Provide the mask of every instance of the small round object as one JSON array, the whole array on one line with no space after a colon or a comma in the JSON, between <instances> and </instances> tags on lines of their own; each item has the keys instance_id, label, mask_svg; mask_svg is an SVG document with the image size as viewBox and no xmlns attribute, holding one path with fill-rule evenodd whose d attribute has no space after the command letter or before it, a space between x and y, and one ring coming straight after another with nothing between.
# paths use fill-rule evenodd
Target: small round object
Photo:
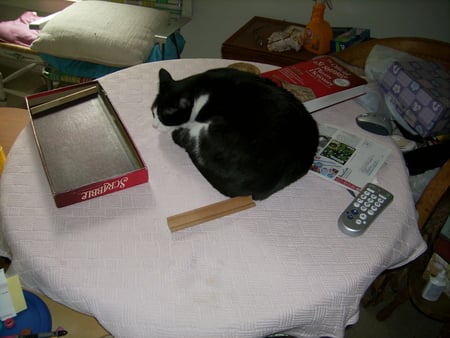
<instances>
[{"instance_id":1,"label":"small round object","mask_svg":"<svg viewBox=\"0 0 450 338\"><path fill-rule=\"evenodd\" d=\"M15 326L15 322L13 318L9 318L3 321L4 327L9 329L14 327Z\"/></svg>"},{"instance_id":2,"label":"small round object","mask_svg":"<svg viewBox=\"0 0 450 338\"><path fill-rule=\"evenodd\" d=\"M350 81L346 79L338 78L334 80L333 81L333 82L336 86L341 87L346 87L350 86Z\"/></svg>"},{"instance_id":3,"label":"small round object","mask_svg":"<svg viewBox=\"0 0 450 338\"><path fill-rule=\"evenodd\" d=\"M227 67L243 71L252 73L258 75L261 73L260 69L256 66L252 64L244 62L239 62L231 64Z\"/></svg>"},{"instance_id":4,"label":"small round object","mask_svg":"<svg viewBox=\"0 0 450 338\"><path fill-rule=\"evenodd\" d=\"M24 336L29 335L33 334L32 333L32 330L28 328L24 328L26 329L22 329L20 332L20 335L26 335Z\"/></svg>"}]
</instances>

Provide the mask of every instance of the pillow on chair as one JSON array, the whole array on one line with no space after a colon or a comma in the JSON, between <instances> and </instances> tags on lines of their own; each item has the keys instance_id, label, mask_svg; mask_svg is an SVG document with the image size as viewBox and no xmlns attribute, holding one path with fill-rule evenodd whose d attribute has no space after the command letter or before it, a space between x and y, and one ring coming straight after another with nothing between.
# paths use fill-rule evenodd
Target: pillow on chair
<instances>
[{"instance_id":1,"label":"pillow on chair","mask_svg":"<svg viewBox=\"0 0 450 338\"><path fill-rule=\"evenodd\" d=\"M41 31L38 38L32 43L31 49L35 51L65 58L91 62L104 65L119 67L124 67L142 63L147 59L154 44L154 33L158 28L168 24L170 15L168 12L140 6L121 4L103 1L83 1L72 4L48 22Z\"/></svg>"}]
</instances>

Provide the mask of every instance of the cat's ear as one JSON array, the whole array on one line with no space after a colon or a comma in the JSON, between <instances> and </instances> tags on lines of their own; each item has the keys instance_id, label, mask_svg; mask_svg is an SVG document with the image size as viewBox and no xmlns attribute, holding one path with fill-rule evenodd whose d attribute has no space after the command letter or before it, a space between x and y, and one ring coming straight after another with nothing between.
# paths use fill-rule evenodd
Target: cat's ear
<instances>
[{"instance_id":1,"label":"cat's ear","mask_svg":"<svg viewBox=\"0 0 450 338\"><path fill-rule=\"evenodd\" d=\"M174 81L172 77L168 71L163 68L161 68L159 72L159 78L160 84L166 84L170 83Z\"/></svg>"}]
</instances>

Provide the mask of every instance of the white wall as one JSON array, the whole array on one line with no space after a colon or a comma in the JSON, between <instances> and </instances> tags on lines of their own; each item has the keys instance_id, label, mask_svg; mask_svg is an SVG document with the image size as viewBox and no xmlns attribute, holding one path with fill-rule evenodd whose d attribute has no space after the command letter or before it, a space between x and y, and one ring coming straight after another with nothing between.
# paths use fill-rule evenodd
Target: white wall
<instances>
[{"instance_id":1,"label":"white wall","mask_svg":"<svg viewBox=\"0 0 450 338\"><path fill-rule=\"evenodd\" d=\"M10 20L14 19L19 15L25 10L30 10L37 11L39 15L44 16L52 13L62 9L71 4L74 0L0 0L0 20Z\"/></svg>"},{"instance_id":2,"label":"white wall","mask_svg":"<svg viewBox=\"0 0 450 338\"><path fill-rule=\"evenodd\" d=\"M450 0L333 0L334 9L326 11L326 20L333 26L349 26L370 28L372 37L413 36L431 38L450 42ZM268 17L306 24L310 18L313 1L309 0L193 0L193 19L181 30L187 41L185 49L182 56L186 58L191 57L221 57L221 44L243 25L254 16ZM19 7L13 9L19 13L25 8L37 10L40 15L53 12L67 6L72 0L0 0L0 20L7 11L3 6ZM16 17L14 12L10 19Z\"/></svg>"},{"instance_id":3,"label":"white wall","mask_svg":"<svg viewBox=\"0 0 450 338\"><path fill-rule=\"evenodd\" d=\"M19 13L21 13L25 10L30 10L37 11L39 15L43 16L60 10L69 5L69 4L75 0L0 0L0 19L5 20L6 15L10 16L8 19L8 21L16 17L11 17L9 12L7 11L13 9Z\"/></svg>"},{"instance_id":4,"label":"white wall","mask_svg":"<svg viewBox=\"0 0 450 338\"><path fill-rule=\"evenodd\" d=\"M370 28L372 37L414 36L431 38L450 42L450 0L445 0L333 0L334 9L326 11L326 20L333 26L349 26ZM193 19L181 30L187 41L182 57L220 57L221 44L245 23L254 16L261 16L307 24L310 18L313 1L309 0L193 0Z\"/></svg>"}]
</instances>

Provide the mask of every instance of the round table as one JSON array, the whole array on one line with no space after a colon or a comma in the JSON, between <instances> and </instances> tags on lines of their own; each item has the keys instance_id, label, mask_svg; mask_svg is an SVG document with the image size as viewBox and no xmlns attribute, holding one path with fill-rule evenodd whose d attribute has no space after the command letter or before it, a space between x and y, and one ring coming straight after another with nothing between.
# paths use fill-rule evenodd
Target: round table
<instances>
[{"instance_id":1,"label":"round table","mask_svg":"<svg viewBox=\"0 0 450 338\"><path fill-rule=\"evenodd\" d=\"M99 79L149 168L149 183L59 209L55 207L36 147L30 125L21 133L11 151L0 182L0 223L5 242L0 249L0 255L12 257L12 266L19 274L24 286L42 293L76 310L95 316L103 326L117 338L178 337L260 337L276 332L289 331L303 337L343 337L345 327L358 321L359 302L366 289L382 270L407 263L424 251L425 246L418 231L414 205L402 156L390 138L370 134L357 127L354 117L364 111L353 99L312 114L317 121L333 124L374 139L392 148L392 152L378 174L378 183L395 194L393 202L362 236L354 238L339 232L337 217L353 198L348 191L311 173L250 209L173 233L168 229L166 217L226 199L212 188L192 164L186 152L172 142L171 137L152 128L151 106L158 89L158 70L164 66L176 80L208 69L229 65L234 61L214 59L183 59L138 65ZM263 72L275 67L258 64Z\"/></svg>"}]
</instances>

